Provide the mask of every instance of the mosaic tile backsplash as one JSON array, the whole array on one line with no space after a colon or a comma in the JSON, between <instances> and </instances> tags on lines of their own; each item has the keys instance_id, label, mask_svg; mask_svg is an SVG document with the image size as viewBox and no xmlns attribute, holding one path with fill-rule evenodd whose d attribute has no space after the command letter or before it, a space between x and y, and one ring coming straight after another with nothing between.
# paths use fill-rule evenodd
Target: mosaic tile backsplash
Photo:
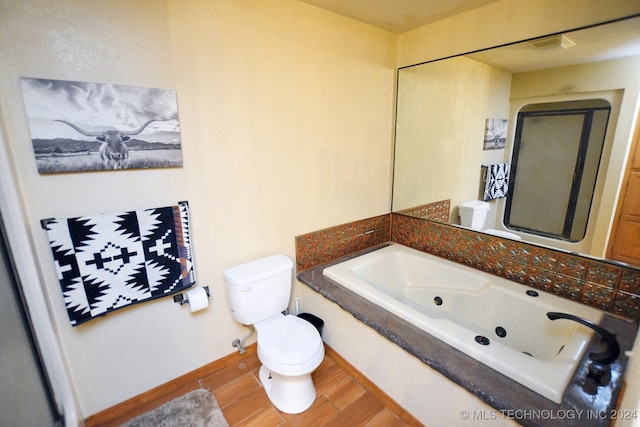
<instances>
[{"instance_id":1,"label":"mosaic tile backsplash","mask_svg":"<svg viewBox=\"0 0 640 427\"><path fill-rule=\"evenodd\" d=\"M640 318L640 271L541 247L407 216L393 213L328 228L296 237L296 258L298 272L354 252L386 242L395 242L523 284L592 306L622 317L638 322Z\"/></svg>"},{"instance_id":2,"label":"mosaic tile backsplash","mask_svg":"<svg viewBox=\"0 0 640 427\"><path fill-rule=\"evenodd\" d=\"M437 202L435 202L418 206L396 212L399 214L423 219L448 223L450 222L451 200L447 199Z\"/></svg>"},{"instance_id":3,"label":"mosaic tile backsplash","mask_svg":"<svg viewBox=\"0 0 640 427\"><path fill-rule=\"evenodd\" d=\"M301 271L346 255L386 242L390 241L390 214L380 216L348 223L301 235L295 238L296 248L296 260L297 270Z\"/></svg>"}]
</instances>

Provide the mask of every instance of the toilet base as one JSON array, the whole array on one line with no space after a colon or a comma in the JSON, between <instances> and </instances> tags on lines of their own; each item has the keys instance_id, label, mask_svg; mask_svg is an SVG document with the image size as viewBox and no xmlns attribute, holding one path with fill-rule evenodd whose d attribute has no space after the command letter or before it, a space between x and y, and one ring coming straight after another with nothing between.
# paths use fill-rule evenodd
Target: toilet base
<instances>
[{"instance_id":1,"label":"toilet base","mask_svg":"<svg viewBox=\"0 0 640 427\"><path fill-rule=\"evenodd\" d=\"M310 373L298 376L284 376L270 371L266 366L262 365L259 371L260 380L267 395L274 406L282 412L290 414L297 414L305 411L312 405L316 397L316 391Z\"/></svg>"}]
</instances>

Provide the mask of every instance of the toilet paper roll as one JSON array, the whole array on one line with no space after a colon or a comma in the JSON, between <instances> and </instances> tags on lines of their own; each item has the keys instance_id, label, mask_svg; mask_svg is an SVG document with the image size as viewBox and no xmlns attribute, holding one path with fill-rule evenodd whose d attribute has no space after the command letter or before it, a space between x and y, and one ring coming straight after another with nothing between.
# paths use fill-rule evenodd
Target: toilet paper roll
<instances>
[{"instance_id":1,"label":"toilet paper roll","mask_svg":"<svg viewBox=\"0 0 640 427\"><path fill-rule=\"evenodd\" d=\"M198 287L187 292L186 296L191 314L192 313L208 308L208 297L206 292L204 288Z\"/></svg>"}]
</instances>

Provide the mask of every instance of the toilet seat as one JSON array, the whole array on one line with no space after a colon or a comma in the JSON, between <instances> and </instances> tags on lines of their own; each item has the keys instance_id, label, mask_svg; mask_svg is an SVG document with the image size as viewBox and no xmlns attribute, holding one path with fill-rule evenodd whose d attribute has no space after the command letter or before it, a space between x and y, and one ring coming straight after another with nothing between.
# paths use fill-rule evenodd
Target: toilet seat
<instances>
[{"instance_id":1,"label":"toilet seat","mask_svg":"<svg viewBox=\"0 0 640 427\"><path fill-rule=\"evenodd\" d=\"M255 325L258 332L258 357L264 365L273 371L282 375L303 375L311 372L321 363L324 356L324 345L317 329L308 321L292 315L282 316L275 317Z\"/></svg>"}]
</instances>

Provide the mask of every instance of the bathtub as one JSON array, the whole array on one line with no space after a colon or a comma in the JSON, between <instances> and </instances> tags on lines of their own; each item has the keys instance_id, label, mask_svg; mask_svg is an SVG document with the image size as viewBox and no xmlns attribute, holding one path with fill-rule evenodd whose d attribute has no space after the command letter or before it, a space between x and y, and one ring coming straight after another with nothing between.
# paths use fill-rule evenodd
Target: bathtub
<instances>
[{"instance_id":1,"label":"bathtub","mask_svg":"<svg viewBox=\"0 0 640 427\"><path fill-rule=\"evenodd\" d=\"M397 244L388 246L324 269L323 275L407 321L489 367L556 403L561 403L566 389L591 339L592 330L576 322L561 319L552 321L546 317L546 313L552 311L569 313L599 323L603 314L595 309L514 283L496 276Z\"/></svg>"}]
</instances>

